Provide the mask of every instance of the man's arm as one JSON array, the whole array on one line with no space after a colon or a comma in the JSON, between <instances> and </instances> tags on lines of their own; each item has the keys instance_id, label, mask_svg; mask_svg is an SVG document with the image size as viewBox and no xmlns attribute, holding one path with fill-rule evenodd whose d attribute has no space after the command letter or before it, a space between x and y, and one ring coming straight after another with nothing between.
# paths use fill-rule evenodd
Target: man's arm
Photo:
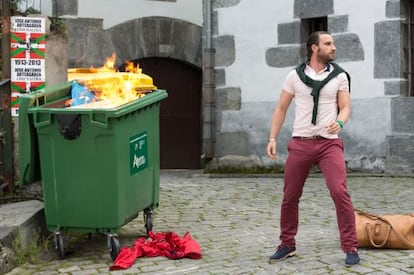
<instances>
[{"instance_id":1,"label":"man's arm","mask_svg":"<svg viewBox=\"0 0 414 275\"><path fill-rule=\"evenodd\" d=\"M268 156L272 159L276 159L276 140L279 134L281 128L285 119L287 111L292 100L294 96L290 94L284 90L282 90L278 104L277 104L273 113L269 138L269 142L266 149Z\"/></svg>"},{"instance_id":2,"label":"man's arm","mask_svg":"<svg viewBox=\"0 0 414 275\"><path fill-rule=\"evenodd\" d=\"M337 96L339 112L337 118L337 120L341 120L344 124L349 120L351 112L351 104L350 95L349 91L338 91ZM327 130L328 134L338 134L341 130L341 125L336 121L334 121L327 126Z\"/></svg>"}]
</instances>

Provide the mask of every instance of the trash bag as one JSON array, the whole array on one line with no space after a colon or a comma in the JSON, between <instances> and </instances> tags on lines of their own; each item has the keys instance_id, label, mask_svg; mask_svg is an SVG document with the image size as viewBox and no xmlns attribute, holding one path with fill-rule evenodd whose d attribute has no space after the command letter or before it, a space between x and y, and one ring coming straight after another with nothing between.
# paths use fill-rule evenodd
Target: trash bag
<instances>
[{"instance_id":1,"label":"trash bag","mask_svg":"<svg viewBox=\"0 0 414 275\"><path fill-rule=\"evenodd\" d=\"M91 103L95 101L95 95L84 86L83 86L76 82L73 82L71 86L71 95L72 99L71 106L75 106L85 104Z\"/></svg>"}]
</instances>

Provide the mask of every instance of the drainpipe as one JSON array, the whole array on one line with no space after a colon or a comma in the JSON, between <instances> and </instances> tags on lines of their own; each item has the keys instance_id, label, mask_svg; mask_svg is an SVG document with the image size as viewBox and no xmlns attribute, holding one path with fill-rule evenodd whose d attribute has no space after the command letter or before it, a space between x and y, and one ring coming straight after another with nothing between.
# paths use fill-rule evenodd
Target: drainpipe
<instances>
[{"instance_id":1,"label":"drainpipe","mask_svg":"<svg viewBox=\"0 0 414 275\"><path fill-rule=\"evenodd\" d=\"M204 160L208 161L215 157L216 128L215 121L215 105L216 107L215 98L215 50L212 46L212 6L211 4L212 0L204 0L205 38L205 45L203 55L203 126L204 156Z\"/></svg>"}]
</instances>

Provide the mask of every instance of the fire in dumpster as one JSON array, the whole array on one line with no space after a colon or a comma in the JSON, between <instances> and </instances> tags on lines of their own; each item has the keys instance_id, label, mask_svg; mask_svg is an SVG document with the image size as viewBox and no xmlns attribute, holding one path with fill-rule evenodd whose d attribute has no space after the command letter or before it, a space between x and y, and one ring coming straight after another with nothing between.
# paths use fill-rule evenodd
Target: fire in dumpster
<instances>
[{"instance_id":1,"label":"fire in dumpster","mask_svg":"<svg viewBox=\"0 0 414 275\"><path fill-rule=\"evenodd\" d=\"M72 86L72 99L67 101L65 105L68 107L85 108L114 108L126 103L140 98L158 88L153 84L153 80L150 76L143 74L139 64L135 65L133 62L127 61L125 67L125 72L120 72L115 69L116 57L115 53L108 57L103 67L97 68L78 68L68 69L68 80L73 81Z\"/></svg>"}]
</instances>

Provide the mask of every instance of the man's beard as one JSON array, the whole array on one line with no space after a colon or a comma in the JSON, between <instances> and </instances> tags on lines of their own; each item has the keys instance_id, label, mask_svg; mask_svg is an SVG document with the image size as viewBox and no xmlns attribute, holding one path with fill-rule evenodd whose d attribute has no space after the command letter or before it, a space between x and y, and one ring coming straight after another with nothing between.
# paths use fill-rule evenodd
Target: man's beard
<instances>
[{"instance_id":1,"label":"man's beard","mask_svg":"<svg viewBox=\"0 0 414 275\"><path fill-rule=\"evenodd\" d=\"M319 61L323 63L327 63L334 60L334 54L324 54L318 53L318 57Z\"/></svg>"}]
</instances>

